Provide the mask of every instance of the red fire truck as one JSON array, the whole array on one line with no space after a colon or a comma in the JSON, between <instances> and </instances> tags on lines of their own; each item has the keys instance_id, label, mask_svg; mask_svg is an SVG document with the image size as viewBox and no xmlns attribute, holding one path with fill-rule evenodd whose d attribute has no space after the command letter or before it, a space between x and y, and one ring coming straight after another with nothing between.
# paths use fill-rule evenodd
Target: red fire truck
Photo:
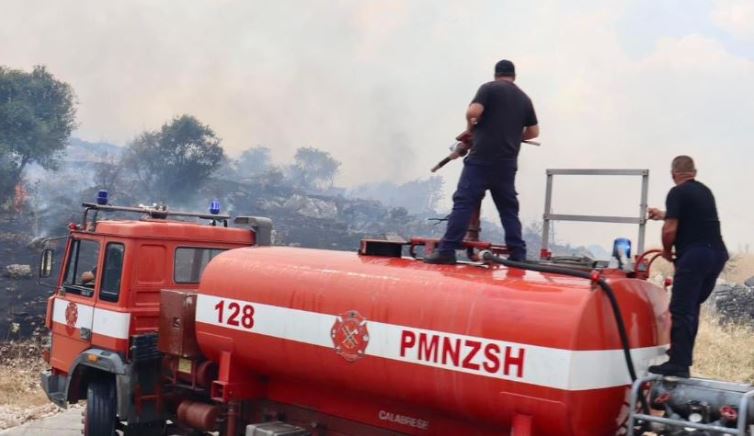
<instances>
[{"instance_id":1,"label":"red fire truck","mask_svg":"<svg viewBox=\"0 0 754 436\"><path fill-rule=\"evenodd\" d=\"M131 208L108 205L106 199L85 206L82 222L71 226L57 289L48 302L47 321L52 343L45 355L50 365L41 382L50 399L60 406L86 399L84 435L215 433L228 436L285 435L579 435L642 434L647 428L666 435L679 428L722 431L744 436L754 415L751 387L729 383L644 377L647 365L664 359L669 329L666 290L646 281L649 266L658 253L647 252L618 267L589 259L552 257L545 248L540 262L510 262L504 258L505 248L481 241L464 242L474 261L451 265L426 265L419 258L437 243L433 239L363 240L358 253L270 246L271 222L265 218L239 217L232 221L213 205L209 214L172 212L163 208ZM106 213L137 213L139 220L99 219ZM53 252L44 251L39 273L50 275ZM631 258L624 245L616 246L619 263ZM568 219L546 212L545 219Z\"/></svg>"},{"instance_id":2,"label":"red fire truck","mask_svg":"<svg viewBox=\"0 0 754 436\"><path fill-rule=\"evenodd\" d=\"M211 259L223 251L246 246L270 244L271 222L265 218L240 217L234 220L247 228L228 228L228 217L213 209L209 214L177 212L158 207L121 207L107 205L106 194L101 194L96 205L85 203L82 223L71 224L56 291L48 300L46 324L51 333L50 348L44 353L51 369L42 376L42 385L51 400L60 406L86 399L85 434L95 435L112 433L113 417L126 422L129 434L161 433L165 422L161 394L161 354L158 350L158 329L160 318L160 294L163 289L186 290L196 289L203 270ZM48 249L42 253L40 276L49 276L52 269L54 250ZM98 213L138 214L143 218L135 220L98 220ZM205 220L209 225L179 221L174 218Z\"/></svg>"}]
</instances>

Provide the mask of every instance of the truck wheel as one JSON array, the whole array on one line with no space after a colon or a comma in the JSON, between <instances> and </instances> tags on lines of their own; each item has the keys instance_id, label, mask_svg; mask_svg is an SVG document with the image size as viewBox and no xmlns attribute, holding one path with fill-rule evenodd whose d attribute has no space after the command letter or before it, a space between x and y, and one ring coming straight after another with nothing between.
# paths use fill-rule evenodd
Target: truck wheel
<instances>
[{"instance_id":1,"label":"truck wheel","mask_svg":"<svg viewBox=\"0 0 754 436\"><path fill-rule=\"evenodd\" d=\"M110 436L115 435L116 423L116 390L115 383L112 377L94 378L88 383L87 394L87 402L84 414L84 436Z\"/></svg>"}]
</instances>

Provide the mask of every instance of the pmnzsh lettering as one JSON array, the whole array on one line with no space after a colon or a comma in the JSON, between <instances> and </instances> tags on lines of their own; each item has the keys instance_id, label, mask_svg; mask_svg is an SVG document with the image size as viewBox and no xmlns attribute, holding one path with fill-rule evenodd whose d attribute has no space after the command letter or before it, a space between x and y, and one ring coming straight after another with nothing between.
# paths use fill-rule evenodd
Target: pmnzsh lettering
<instances>
[{"instance_id":1,"label":"pmnzsh lettering","mask_svg":"<svg viewBox=\"0 0 754 436\"><path fill-rule=\"evenodd\" d=\"M423 332L419 333L409 330L403 330L401 334L400 349L400 357L410 361L427 362L484 373L500 375L507 377L524 378L525 349L517 346L504 346L492 341L465 339L437 334Z\"/></svg>"}]
</instances>

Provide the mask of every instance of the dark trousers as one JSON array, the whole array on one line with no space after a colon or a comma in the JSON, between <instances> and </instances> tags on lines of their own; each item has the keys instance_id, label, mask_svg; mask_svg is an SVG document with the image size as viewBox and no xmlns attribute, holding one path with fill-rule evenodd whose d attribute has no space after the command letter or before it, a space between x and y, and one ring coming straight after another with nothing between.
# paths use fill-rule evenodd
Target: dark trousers
<instances>
[{"instance_id":1,"label":"dark trousers","mask_svg":"<svg viewBox=\"0 0 754 436\"><path fill-rule=\"evenodd\" d=\"M515 177L517 170L516 159L492 164L479 164L466 161L456 191L453 197L454 205L447 224L447 229L438 249L441 253L448 254L459 248L467 230L474 212L480 204L487 190L489 190L499 213L505 233L505 243L511 253L511 259L522 260L526 258L526 246L522 236L522 227L518 217L519 205L515 188Z\"/></svg>"},{"instance_id":2,"label":"dark trousers","mask_svg":"<svg viewBox=\"0 0 754 436\"><path fill-rule=\"evenodd\" d=\"M691 367L694 344L698 329L700 306L710 295L714 288L717 279L728 259L727 250L710 246L705 244L692 246L686 249L676 261L673 287L670 305L670 309L672 321L671 334L670 363Z\"/></svg>"}]
</instances>

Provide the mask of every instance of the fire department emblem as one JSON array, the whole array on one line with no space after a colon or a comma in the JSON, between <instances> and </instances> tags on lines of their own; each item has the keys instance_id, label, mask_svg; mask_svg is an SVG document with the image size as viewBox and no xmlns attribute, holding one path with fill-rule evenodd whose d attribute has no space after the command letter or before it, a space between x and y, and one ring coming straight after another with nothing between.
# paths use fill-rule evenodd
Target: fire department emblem
<instances>
[{"instance_id":1,"label":"fire department emblem","mask_svg":"<svg viewBox=\"0 0 754 436\"><path fill-rule=\"evenodd\" d=\"M338 316L331 330L331 336L336 352L342 356L347 362L353 362L364 356L369 339L366 319L353 309Z\"/></svg>"},{"instance_id":2,"label":"fire department emblem","mask_svg":"<svg viewBox=\"0 0 754 436\"><path fill-rule=\"evenodd\" d=\"M73 302L69 302L67 307L65 311L66 325L66 330L69 335L72 334L75 330L78 314L77 305Z\"/></svg>"}]
</instances>

